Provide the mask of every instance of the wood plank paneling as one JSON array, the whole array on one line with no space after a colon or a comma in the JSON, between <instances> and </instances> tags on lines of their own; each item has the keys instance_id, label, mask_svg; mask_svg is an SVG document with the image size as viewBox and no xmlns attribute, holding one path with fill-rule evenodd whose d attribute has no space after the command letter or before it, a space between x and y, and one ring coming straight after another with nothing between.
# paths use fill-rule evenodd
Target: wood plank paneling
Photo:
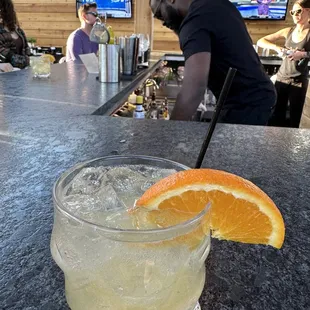
<instances>
[{"instance_id":1,"label":"wood plank paneling","mask_svg":"<svg viewBox=\"0 0 310 310\"><path fill-rule=\"evenodd\" d=\"M172 31L167 28L162 26L161 22L157 20L154 20L153 37L153 50L158 51L180 51L179 45L178 38ZM258 41L257 40L266 35L277 31L281 29L286 27L290 27L293 25L291 16L288 14L285 21L253 21L245 22L254 44ZM289 8L291 8L294 1L290 0Z\"/></svg>"},{"instance_id":2,"label":"wood plank paneling","mask_svg":"<svg viewBox=\"0 0 310 310\"><path fill-rule=\"evenodd\" d=\"M80 26L80 22L76 15L76 0L13 0L15 7L22 28L28 37L32 37L37 39L37 45L46 46L59 46L63 47L65 53L66 42L69 34ZM108 19L108 23L112 26L116 35L130 35L136 31L135 27L137 23L135 18L136 14L136 0L133 0L133 19ZM139 8L139 14L145 12L145 5ZM139 25L141 25L141 19L139 16ZM144 20L150 21L150 17ZM152 27L148 25L143 27Z\"/></svg>"},{"instance_id":3,"label":"wood plank paneling","mask_svg":"<svg viewBox=\"0 0 310 310\"><path fill-rule=\"evenodd\" d=\"M180 52L179 41L177 36L174 32L167 28L163 26L161 21L155 19L154 21L153 32L153 50L156 51L163 51ZM165 39L168 38L170 39Z\"/></svg>"},{"instance_id":4,"label":"wood plank paneling","mask_svg":"<svg viewBox=\"0 0 310 310\"><path fill-rule=\"evenodd\" d=\"M19 15L24 12L31 13L59 13L59 4L51 3L45 3L44 5L41 3L15 3L18 1L14 0L15 6L15 8L18 13L18 17ZM62 3L61 6L61 12L64 13L72 13L72 3Z\"/></svg>"},{"instance_id":5,"label":"wood plank paneling","mask_svg":"<svg viewBox=\"0 0 310 310\"><path fill-rule=\"evenodd\" d=\"M51 46L55 45L65 47L67 38L70 33L80 26L80 22L76 16L75 5L75 0L14 0L15 8L22 26L28 37L33 37L37 39L37 44ZM154 51L165 51L180 52L178 38L172 31L162 26L160 21L153 20L149 5L149 1L145 0L133 0L133 19L109 19L108 22L114 29L116 35L129 35L133 33L151 33L153 40L152 45ZM288 15L285 21L256 21L246 22L247 27L254 43L263 36L292 25L292 19Z\"/></svg>"},{"instance_id":6,"label":"wood plank paneling","mask_svg":"<svg viewBox=\"0 0 310 310\"><path fill-rule=\"evenodd\" d=\"M152 13L149 6L149 1L145 0L139 0L136 5L135 30L136 33L140 33L147 34L151 35L152 31Z\"/></svg>"}]
</instances>

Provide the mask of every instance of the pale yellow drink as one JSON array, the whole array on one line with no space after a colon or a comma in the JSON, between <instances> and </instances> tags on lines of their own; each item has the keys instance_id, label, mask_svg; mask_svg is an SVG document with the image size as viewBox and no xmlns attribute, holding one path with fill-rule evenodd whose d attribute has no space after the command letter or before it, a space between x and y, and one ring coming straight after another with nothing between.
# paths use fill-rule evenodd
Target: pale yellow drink
<instances>
[{"instance_id":1,"label":"pale yellow drink","mask_svg":"<svg viewBox=\"0 0 310 310\"><path fill-rule=\"evenodd\" d=\"M165 175L173 173L171 169L167 170L155 161L150 162L153 168L144 170L146 163L144 159L141 166L124 166L106 170L103 166L80 171L71 183L56 184L63 194L61 206L58 199L55 199L55 217L51 245L52 256L65 275L66 297L71 310L117 310L193 310L202 292L205 281L205 271L204 262L210 250L210 238L208 234L192 247L185 242L175 242L177 237L189 235L202 224L200 218L182 225L160 230L151 223L143 222L143 230L137 231L136 219L126 211L146 188ZM184 167L179 166L171 167L172 163L167 167L180 170ZM138 216L143 221L144 210ZM73 179L69 172L64 178ZM56 189L54 197L59 194Z\"/></svg>"},{"instance_id":2,"label":"pale yellow drink","mask_svg":"<svg viewBox=\"0 0 310 310\"><path fill-rule=\"evenodd\" d=\"M51 72L51 63L48 57L31 57L30 60L30 65L32 69L33 77L38 78L47 78L50 76Z\"/></svg>"}]
</instances>

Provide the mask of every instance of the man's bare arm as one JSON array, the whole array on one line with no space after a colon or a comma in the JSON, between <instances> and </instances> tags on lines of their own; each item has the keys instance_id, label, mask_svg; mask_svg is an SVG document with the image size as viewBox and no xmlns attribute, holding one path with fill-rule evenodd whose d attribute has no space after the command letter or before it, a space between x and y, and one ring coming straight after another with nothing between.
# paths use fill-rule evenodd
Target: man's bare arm
<instances>
[{"instance_id":1,"label":"man's bare arm","mask_svg":"<svg viewBox=\"0 0 310 310\"><path fill-rule=\"evenodd\" d=\"M211 57L211 53L207 52L202 52L193 55L189 57L185 64L184 76L182 89L181 90L177 97L177 100L173 111L171 115L171 120L190 120L196 111L199 105L203 99L208 83L208 79L210 67Z\"/></svg>"}]
</instances>

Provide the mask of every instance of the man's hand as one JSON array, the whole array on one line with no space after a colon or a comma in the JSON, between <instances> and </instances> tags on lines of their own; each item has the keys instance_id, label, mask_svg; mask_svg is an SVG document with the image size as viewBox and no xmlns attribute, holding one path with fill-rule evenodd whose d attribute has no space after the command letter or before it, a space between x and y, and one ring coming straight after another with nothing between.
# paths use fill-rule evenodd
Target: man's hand
<instances>
[{"instance_id":1,"label":"man's hand","mask_svg":"<svg viewBox=\"0 0 310 310\"><path fill-rule=\"evenodd\" d=\"M0 71L3 72L9 72L13 71L13 68L11 64L9 63L0 63Z\"/></svg>"},{"instance_id":2,"label":"man's hand","mask_svg":"<svg viewBox=\"0 0 310 310\"><path fill-rule=\"evenodd\" d=\"M208 79L210 67L211 57L211 53L207 52L202 52L193 55L186 60L185 66L183 84L182 88L177 98L177 100L170 119L175 120L190 120L196 111L199 105L203 99L208 83Z\"/></svg>"}]
</instances>

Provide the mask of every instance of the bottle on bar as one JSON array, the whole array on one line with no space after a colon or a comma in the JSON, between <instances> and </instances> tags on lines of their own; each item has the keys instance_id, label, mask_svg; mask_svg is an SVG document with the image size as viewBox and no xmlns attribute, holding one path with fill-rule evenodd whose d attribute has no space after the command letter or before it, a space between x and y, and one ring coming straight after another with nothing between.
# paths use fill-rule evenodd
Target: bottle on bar
<instances>
[{"instance_id":1,"label":"bottle on bar","mask_svg":"<svg viewBox=\"0 0 310 310\"><path fill-rule=\"evenodd\" d=\"M153 92L151 99L150 107L147 114L147 118L152 119L157 119L157 109L156 98L156 94L157 93Z\"/></svg>"},{"instance_id":2,"label":"bottle on bar","mask_svg":"<svg viewBox=\"0 0 310 310\"><path fill-rule=\"evenodd\" d=\"M145 112L143 106L143 96L137 96L136 101L136 109L133 115L133 118L140 119L144 119L145 117Z\"/></svg>"},{"instance_id":3,"label":"bottle on bar","mask_svg":"<svg viewBox=\"0 0 310 310\"><path fill-rule=\"evenodd\" d=\"M165 98L165 102L164 111L163 115L165 120L169 120L170 118L170 116L168 106L168 100L166 96Z\"/></svg>"},{"instance_id":4,"label":"bottle on bar","mask_svg":"<svg viewBox=\"0 0 310 310\"><path fill-rule=\"evenodd\" d=\"M108 25L107 28L110 35L110 39L108 44L115 44L115 35L113 29L111 25Z\"/></svg>"},{"instance_id":5,"label":"bottle on bar","mask_svg":"<svg viewBox=\"0 0 310 310\"><path fill-rule=\"evenodd\" d=\"M166 119L167 115L168 103L168 101L166 97L165 99L159 107L158 106L157 113L157 118L160 119Z\"/></svg>"},{"instance_id":6,"label":"bottle on bar","mask_svg":"<svg viewBox=\"0 0 310 310\"><path fill-rule=\"evenodd\" d=\"M104 16L104 23L108 31L109 35L109 39L108 44L115 44L115 36L112 26L107 23L107 14L105 11Z\"/></svg>"}]
</instances>

